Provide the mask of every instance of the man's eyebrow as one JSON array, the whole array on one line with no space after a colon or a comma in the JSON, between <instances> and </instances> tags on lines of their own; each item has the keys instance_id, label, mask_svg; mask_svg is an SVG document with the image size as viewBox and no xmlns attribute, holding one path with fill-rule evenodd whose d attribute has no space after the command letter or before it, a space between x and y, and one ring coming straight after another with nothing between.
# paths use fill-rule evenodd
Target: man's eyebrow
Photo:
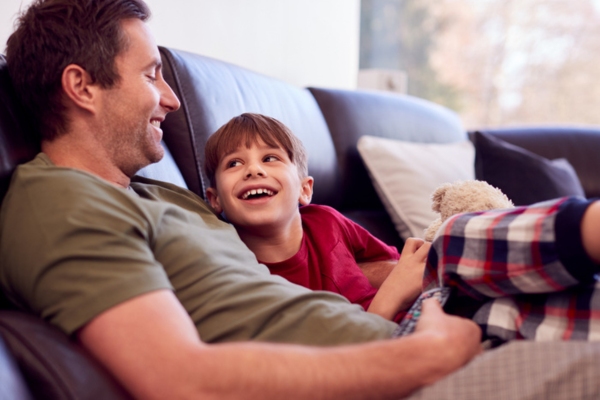
<instances>
[{"instance_id":1,"label":"man's eyebrow","mask_svg":"<svg viewBox=\"0 0 600 400\"><path fill-rule=\"evenodd\" d=\"M159 58L153 60L144 67L144 69L154 69L159 68L157 69L162 69L163 64L161 59Z\"/></svg>"}]
</instances>

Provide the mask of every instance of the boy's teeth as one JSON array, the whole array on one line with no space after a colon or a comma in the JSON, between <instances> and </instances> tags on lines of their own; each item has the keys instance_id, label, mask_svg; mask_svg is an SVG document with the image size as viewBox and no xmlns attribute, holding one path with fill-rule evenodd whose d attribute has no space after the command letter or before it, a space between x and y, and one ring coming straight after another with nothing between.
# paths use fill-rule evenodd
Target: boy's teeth
<instances>
[{"instance_id":1,"label":"boy's teeth","mask_svg":"<svg viewBox=\"0 0 600 400\"><path fill-rule=\"evenodd\" d=\"M246 199L250 196L253 195L262 194L266 194L270 196L272 196L274 193L271 191L267 189L260 188L258 189L253 189L248 191L242 195L242 199Z\"/></svg>"}]
</instances>

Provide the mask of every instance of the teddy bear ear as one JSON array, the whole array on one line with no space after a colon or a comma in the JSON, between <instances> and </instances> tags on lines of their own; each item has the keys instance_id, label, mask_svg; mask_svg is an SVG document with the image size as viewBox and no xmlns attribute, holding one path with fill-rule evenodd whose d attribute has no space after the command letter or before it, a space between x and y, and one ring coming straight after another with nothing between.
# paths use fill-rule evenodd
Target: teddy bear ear
<instances>
[{"instance_id":1,"label":"teddy bear ear","mask_svg":"<svg viewBox=\"0 0 600 400\"><path fill-rule=\"evenodd\" d=\"M437 188L433 193L431 196L432 204L432 210L439 213L441 210L440 211L441 204L445 195L447 191L452 185L449 183L445 183Z\"/></svg>"}]
</instances>

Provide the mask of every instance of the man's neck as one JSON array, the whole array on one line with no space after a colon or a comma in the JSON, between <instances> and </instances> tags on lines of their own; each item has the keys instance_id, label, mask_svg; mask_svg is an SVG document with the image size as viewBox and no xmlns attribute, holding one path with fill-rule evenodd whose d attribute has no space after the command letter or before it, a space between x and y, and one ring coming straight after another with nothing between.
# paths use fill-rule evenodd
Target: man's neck
<instances>
[{"instance_id":1,"label":"man's neck","mask_svg":"<svg viewBox=\"0 0 600 400\"><path fill-rule=\"evenodd\" d=\"M77 142L63 135L51 141L43 141L41 148L42 150L56 166L78 169L92 174L116 186L124 188L128 188L130 183L130 178L110 162L110 158L103 152L101 148L91 146L81 142Z\"/></svg>"}]
</instances>

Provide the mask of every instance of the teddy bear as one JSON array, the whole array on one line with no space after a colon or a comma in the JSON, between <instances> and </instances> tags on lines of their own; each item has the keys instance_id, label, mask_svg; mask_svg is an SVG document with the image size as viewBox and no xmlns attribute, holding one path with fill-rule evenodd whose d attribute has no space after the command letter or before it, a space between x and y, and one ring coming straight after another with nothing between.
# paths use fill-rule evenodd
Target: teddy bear
<instances>
[{"instance_id":1,"label":"teddy bear","mask_svg":"<svg viewBox=\"0 0 600 400\"><path fill-rule=\"evenodd\" d=\"M430 226L425 229L424 240L432 242L435 235L443 222L451 216L459 213L483 211L487 210L513 208L515 204L499 189L492 186L485 181L473 180L469 180L443 184L434 191L431 197L432 201L432 210L440 214L438 218L432 222Z\"/></svg>"}]
</instances>

